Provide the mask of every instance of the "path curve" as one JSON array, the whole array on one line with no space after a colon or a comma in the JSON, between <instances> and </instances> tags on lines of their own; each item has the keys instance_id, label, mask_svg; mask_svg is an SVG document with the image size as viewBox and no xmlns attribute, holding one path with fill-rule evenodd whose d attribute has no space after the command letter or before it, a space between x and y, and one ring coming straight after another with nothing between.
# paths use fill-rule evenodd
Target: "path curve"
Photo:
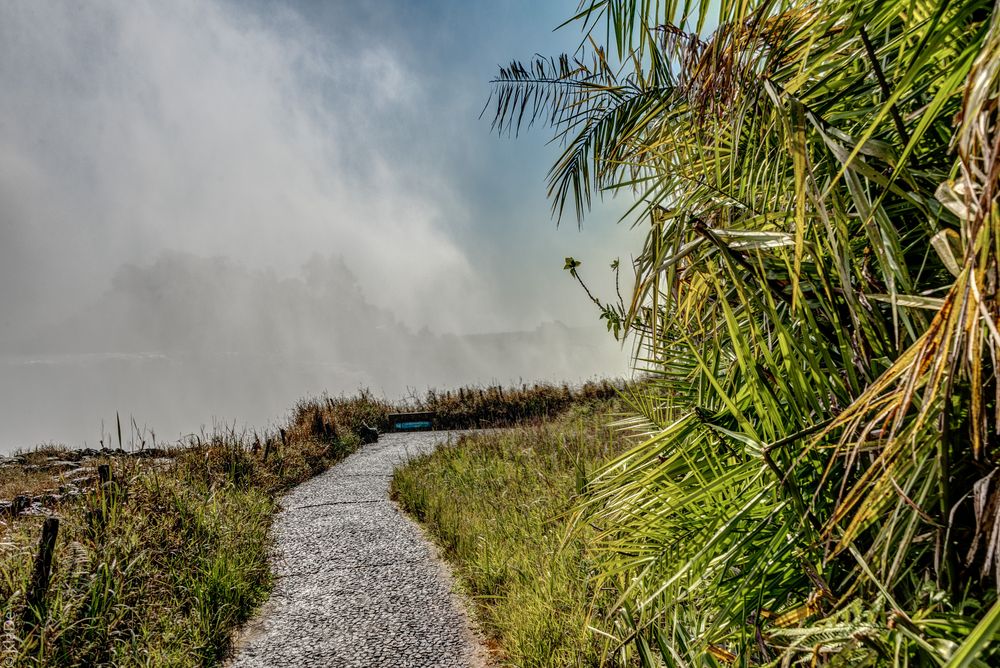
<instances>
[{"instance_id":1,"label":"path curve","mask_svg":"<svg viewBox=\"0 0 1000 668\"><path fill-rule=\"evenodd\" d=\"M452 589L451 576L420 529L389 500L388 491L393 469L410 456L429 451L450 436L446 433L384 434L377 443L364 447L328 471L296 487L285 496L274 525L276 586L268 602L247 626L228 665L235 668L384 666L422 668L464 668L485 666L485 656Z\"/></svg>"}]
</instances>

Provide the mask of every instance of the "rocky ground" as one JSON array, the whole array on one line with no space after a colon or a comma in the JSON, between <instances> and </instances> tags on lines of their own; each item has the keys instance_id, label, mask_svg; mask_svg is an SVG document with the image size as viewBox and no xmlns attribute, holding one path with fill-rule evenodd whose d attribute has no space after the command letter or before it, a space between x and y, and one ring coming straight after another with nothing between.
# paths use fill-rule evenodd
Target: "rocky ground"
<instances>
[{"instance_id":1,"label":"rocky ground","mask_svg":"<svg viewBox=\"0 0 1000 668\"><path fill-rule=\"evenodd\" d=\"M169 451L156 448L128 451L117 449L71 449L59 447L43 447L38 449L0 458L0 521L23 515L46 515L59 503L86 493L100 483L99 468L102 464L120 469L124 465L155 467L171 463Z\"/></svg>"}]
</instances>

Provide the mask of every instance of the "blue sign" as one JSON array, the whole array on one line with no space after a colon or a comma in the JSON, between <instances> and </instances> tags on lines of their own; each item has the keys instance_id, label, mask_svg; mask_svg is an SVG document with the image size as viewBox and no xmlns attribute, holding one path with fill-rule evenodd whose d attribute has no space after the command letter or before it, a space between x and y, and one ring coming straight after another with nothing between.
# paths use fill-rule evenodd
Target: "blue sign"
<instances>
[{"instance_id":1,"label":"blue sign","mask_svg":"<svg viewBox=\"0 0 1000 668\"><path fill-rule=\"evenodd\" d=\"M411 421L409 422L399 422L395 423L395 429L400 430L408 430L431 429L432 425L431 421Z\"/></svg>"}]
</instances>

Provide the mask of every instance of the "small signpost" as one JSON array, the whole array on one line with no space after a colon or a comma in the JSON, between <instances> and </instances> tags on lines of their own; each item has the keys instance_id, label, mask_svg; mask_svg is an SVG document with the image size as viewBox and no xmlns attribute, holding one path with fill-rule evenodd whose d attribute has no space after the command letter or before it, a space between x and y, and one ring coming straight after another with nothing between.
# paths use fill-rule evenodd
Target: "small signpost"
<instances>
[{"instance_id":1,"label":"small signpost","mask_svg":"<svg viewBox=\"0 0 1000 668\"><path fill-rule=\"evenodd\" d=\"M433 430L435 414L432 412L411 412L409 413L391 413L388 417L390 429L397 432L402 431L416 431Z\"/></svg>"}]
</instances>

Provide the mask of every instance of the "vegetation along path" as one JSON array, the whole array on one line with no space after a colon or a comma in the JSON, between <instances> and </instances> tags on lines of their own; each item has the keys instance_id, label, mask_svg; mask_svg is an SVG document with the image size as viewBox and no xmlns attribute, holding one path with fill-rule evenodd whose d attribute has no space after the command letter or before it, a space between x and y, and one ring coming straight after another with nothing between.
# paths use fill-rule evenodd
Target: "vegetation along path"
<instances>
[{"instance_id":1,"label":"vegetation along path","mask_svg":"<svg viewBox=\"0 0 1000 668\"><path fill-rule=\"evenodd\" d=\"M245 632L231 666L360 666L461 667L485 665L484 655L452 590L450 575L418 527L405 517L389 499L388 490L393 468L409 457L430 451L447 436L439 433L387 434L375 444L363 448L326 472L293 489L283 500L284 509L275 520L277 584L271 598Z\"/></svg>"}]
</instances>

